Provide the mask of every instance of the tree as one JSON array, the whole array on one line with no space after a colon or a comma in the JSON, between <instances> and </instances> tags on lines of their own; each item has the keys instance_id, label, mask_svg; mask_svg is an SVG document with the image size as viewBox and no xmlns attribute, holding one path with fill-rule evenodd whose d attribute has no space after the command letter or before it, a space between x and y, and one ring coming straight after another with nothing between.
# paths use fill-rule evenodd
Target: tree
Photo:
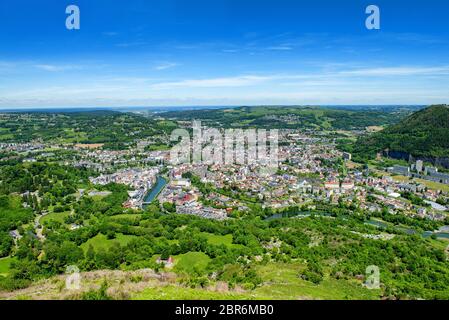
<instances>
[{"instance_id":1,"label":"tree","mask_svg":"<svg viewBox=\"0 0 449 320\"><path fill-rule=\"evenodd\" d=\"M164 203L163 204L163 208L168 212L172 213L176 212L176 205L172 203L166 202Z\"/></svg>"},{"instance_id":2,"label":"tree","mask_svg":"<svg viewBox=\"0 0 449 320\"><path fill-rule=\"evenodd\" d=\"M13 246L13 240L11 236L6 232L0 232L0 257L5 257L9 255Z\"/></svg>"}]
</instances>

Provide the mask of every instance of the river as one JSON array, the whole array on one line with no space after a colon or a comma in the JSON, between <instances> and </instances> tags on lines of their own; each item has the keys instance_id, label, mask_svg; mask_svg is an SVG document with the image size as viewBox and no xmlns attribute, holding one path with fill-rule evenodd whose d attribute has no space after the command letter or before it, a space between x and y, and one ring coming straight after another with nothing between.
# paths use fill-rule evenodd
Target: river
<instances>
[{"instance_id":1,"label":"river","mask_svg":"<svg viewBox=\"0 0 449 320\"><path fill-rule=\"evenodd\" d=\"M281 213L275 214L264 219L265 220L269 221L270 220L281 218L289 218L294 217L301 218L311 216L312 214L322 216L329 216L329 214L327 213L319 213L315 212L313 213L309 211L302 211L304 212L292 213Z\"/></svg>"},{"instance_id":2,"label":"river","mask_svg":"<svg viewBox=\"0 0 449 320\"><path fill-rule=\"evenodd\" d=\"M449 239L449 233L445 232L424 231L421 235L422 236L427 238L428 237L432 236L433 234L437 236L437 238L442 238ZM385 228L389 227L388 223L382 221L376 220L370 220L365 223L371 225L378 227ZM391 226L398 230L402 231L408 234L413 234L417 233L417 231L413 229L396 226ZM446 226L441 228L440 229L440 230L444 230L443 228L448 227Z\"/></svg>"},{"instance_id":3,"label":"river","mask_svg":"<svg viewBox=\"0 0 449 320\"><path fill-rule=\"evenodd\" d=\"M273 215L264 219L268 221L275 219L284 218L299 217L299 218L303 217L307 217L313 214L310 212L301 212L297 213L281 213ZM426 231L421 234L422 236L427 238L435 234L438 238L442 238L449 239L449 233L445 230L449 229L449 226L445 226L439 229L441 230L437 232L431 231ZM364 223L378 227L385 228L389 226L386 222L377 220L369 220ZM395 228L404 232L408 234L413 234L418 232L412 229L396 226L392 226ZM330 216L326 213L313 213L314 215L325 216Z\"/></svg>"},{"instance_id":4,"label":"river","mask_svg":"<svg viewBox=\"0 0 449 320\"><path fill-rule=\"evenodd\" d=\"M168 181L163 177L159 175L155 184L145 197L144 200L145 203L148 204L150 203L156 198L166 185Z\"/></svg>"}]
</instances>

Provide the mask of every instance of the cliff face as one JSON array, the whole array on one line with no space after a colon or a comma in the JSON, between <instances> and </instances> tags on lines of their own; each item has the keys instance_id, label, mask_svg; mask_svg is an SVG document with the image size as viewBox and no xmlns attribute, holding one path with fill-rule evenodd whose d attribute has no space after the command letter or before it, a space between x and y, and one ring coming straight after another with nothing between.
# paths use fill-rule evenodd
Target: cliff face
<instances>
[{"instance_id":1,"label":"cliff face","mask_svg":"<svg viewBox=\"0 0 449 320\"><path fill-rule=\"evenodd\" d=\"M414 162L418 160L421 160L425 162L431 163L435 166L440 166L449 169L449 157L426 157L420 156L416 157L411 154L405 152L397 151L385 151L384 150L383 155L394 159L406 160L407 161Z\"/></svg>"}]
</instances>

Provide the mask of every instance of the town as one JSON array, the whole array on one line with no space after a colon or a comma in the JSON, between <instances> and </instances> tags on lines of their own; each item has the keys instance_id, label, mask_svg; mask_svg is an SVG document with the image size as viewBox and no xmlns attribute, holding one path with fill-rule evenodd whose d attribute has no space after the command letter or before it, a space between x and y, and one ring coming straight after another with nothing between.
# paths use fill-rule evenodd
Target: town
<instances>
[{"instance_id":1,"label":"town","mask_svg":"<svg viewBox=\"0 0 449 320\"><path fill-rule=\"evenodd\" d=\"M9 280L19 287L25 278L24 288L42 277L58 274L75 259L83 271L108 270L112 272L149 272L165 284L176 283L177 289L189 287L198 288L209 284L249 295L260 289L276 286L266 272L271 269L294 274L292 278L282 276L279 281L321 286L329 279L355 290L354 298L367 294L364 272L374 256L384 272L404 275L401 268L390 267L392 261L405 254L402 264L412 269L417 258L421 266L419 283L434 286L420 295L407 288L407 296L432 297L438 294L443 280L428 284L426 274L438 274L449 253L447 245L449 234L447 168L439 162L411 157L407 160L394 158L376 148L369 158L355 148L366 136L375 135L378 129L357 124L367 123L364 115L351 130L335 130L315 117L324 111L297 108L267 114L268 125L225 131L234 125L231 121L217 122L202 119L200 129L195 116L179 114L100 113L48 114L0 114L0 122L4 123L3 140L0 144L0 209L5 218L1 221L3 262L10 262L11 275L5 281L0 275L0 285L7 286ZM289 128L289 123L304 121L293 112L315 113L308 125ZM201 130L202 139L191 142L183 138ZM134 280L156 290L154 282ZM382 296L399 295L382 288ZM270 289L268 297L279 297L278 293ZM13 140L6 130L18 132ZM392 279L392 285L397 288L402 283ZM271 131L273 121L281 124ZM48 257L58 256L49 265ZM23 251L27 251L27 257L21 259ZM373 292L369 295L375 299L378 293ZM0 297L9 295L0 291Z\"/></svg>"},{"instance_id":2,"label":"town","mask_svg":"<svg viewBox=\"0 0 449 320\"><path fill-rule=\"evenodd\" d=\"M276 171L269 175L262 175L260 170L263 165L260 161L247 161L243 163L221 164L194 164L188 163L172 164L170 160L170 151L145 151L145 147L152 144L151 139L139 140L134 148L120 151L102 149L102 145L62 145L46 144L42 142L0 144L3 151L16 152L24 156L24 162L33 162L51 159L57 160L64 165L95 170L99 175L90 179L92 185L105 185L112 182L126 185L130 188L128 200L122 204L125 208L140 209L144 207L148 193L154 188L160 174L167 178L155 197L161 205L165 203L173 204L178 214L191 214L219 220L228 218L237 212L242 213L249 210L248 204L259 202L262 208L281 209L300 204L304 210L315 208L317 203L325 203L336 205L344 203L369 212L381 211L385 207L391 214L401 214L435 220L445 220L447 207L436 202L449 196L447 191L427 187L422 180L437 182L441 185L449 185L449 174L438 172L437 168L426 165L420 159L408 167L397 165L379 170L375 168L363 167L351 161L351 154L339 151L336 146L335 139L323 137L321 132L306 130L281 130L279 134L279 163ZM402 195L410 192L424 201L419 203L414 203ZM201 192L198 184L210 185L207 193ZM57 151L69 152L70 156L60 156ZM196 183L192 183L191 177L195 177ZM158 141L164 137L157 137Z\"/></svg>"}]
</instances>

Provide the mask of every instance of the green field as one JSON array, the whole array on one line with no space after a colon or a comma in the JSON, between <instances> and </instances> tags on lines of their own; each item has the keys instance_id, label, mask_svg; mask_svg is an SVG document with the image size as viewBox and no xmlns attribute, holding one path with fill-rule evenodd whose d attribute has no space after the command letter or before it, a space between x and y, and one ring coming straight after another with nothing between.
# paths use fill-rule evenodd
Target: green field
<instances>
[{"instance_id":1,"label":"green field","mask_svg":"<svg viewBox=\"0 0 449 320\"><path fill-rule=\"evenodd\" d=\"M86 141L88 134L84 132L75 132L75 130L71 128L66 128L68 129L64 129L64 131L63 138L58 139L59 142L64 143L74 143Z\"/></svg>"},{"instance_id":2,"label":"green field","mask_svg":"<svg viewBox=\"0 0 449 320\"><path fill-rule=\"evenodd\" d=\"M201 235L205 236L207 239L209 244L216 245L220 245L222 244L229 247L234 248L239 248L243 247L242 245L238 244L233 244L233 237L231 234L225 235L219 235L208 233L202 232Z\"/></svg>"},{"instance_id":3,"label":"green field","mask_svg":"<svg viewBox=\"0 0 449 320\"><path fill-rule=\"evenodd\" d=\"M14 135L12 134L0 134L0 141L5 141L10 140L14 138Z\"/></svg>"},{"instance_id":4,"label":"green field","mask_svg":"<svg viewBox=\"0 0 449 320\"><path fill-rule=\"evenodd\" d=\"M118 215L112 216L107 219L109 219L113 221L119 222L122 220L127 220L129 219L134 221L137 220L143 216L140 214L120 214Z\"/></svg>"},{"instance_id":5,"label":"green field","mask_svg":"<svg viewBox=\"0 0 449 320\"><path fill-rule=\"evenodd\" d=\"M254 290L253 293L258 296L269 296L273 299L323 299L336 300L359 299L379 299L379 290L370 290L362 286L361 283L345 280L325 279L318 285L312 283L301 279L298 274L302 267L300 264L269 263L268 265L257 267L257 272L266 284Z\"/></svg>"},{"instance_id":6,"label":"green field","mask_svg":"<svg viewBox=\"0 0 449 320\"><path fill-rule=\"evenodd\" d=\"M10 267L11 262L15 260L15 258L7 257L5 258L1 258L0 261L0 275L5 276L9 275Z\"/></svg>"},{"instance_id":7,"label":"green field","mask_svg":"<svg viewBox=\"0 0 449 320\"><path fill-rule=\"evenodd\" d=\"M61 222L59 223L64 223L64 221L69 215L70 217L70 212L63 212L59 213L50 213L42 217L40 221L42 225L43 224L46 222L55 221Z\"/></svg>"},{"instance_id":8,"label":"green field","mask_svg":"<svg viewBox=\"0 0 449 320\"><path fill-rule=\"evenodd\" d=\"M175 268L176 271L191 273L195 271L195 269L200 271L204 270L207 266L211 259L204 253L200 252L187 252L189 253L178 255L179 256L174 256Z\"/></svg>"},{"instance_id":9,"label":"green field","mask_svg":"<svg viewBox=\"0 0 449 320\"><path fill-rule=\"evenodd\" d=\"M115 239L110 239L112 240L107 239L107 236L100 233L86 242L80 245L84 252L86 252L91 244L94 249L95 250L99 250L100 248L107 249L111 247L114 243L118 243L123 246L124 246L129 243L132 239L136 238L136 236L129 235L117 234Z\"/></svg>"},{"instance_id":10,"label":"green field","mask_svg":"<svg viewBox=\"0 0 449 320\"><path fill-rule=\"evenodd\" d=\"M203 289L195 289L171 285L167 286L148 288L139 293L132 297L132 299L137 300L239 300L252 299L251 295L246 293L224 292L220 292Z\"/></svg>"}]
</instances>

